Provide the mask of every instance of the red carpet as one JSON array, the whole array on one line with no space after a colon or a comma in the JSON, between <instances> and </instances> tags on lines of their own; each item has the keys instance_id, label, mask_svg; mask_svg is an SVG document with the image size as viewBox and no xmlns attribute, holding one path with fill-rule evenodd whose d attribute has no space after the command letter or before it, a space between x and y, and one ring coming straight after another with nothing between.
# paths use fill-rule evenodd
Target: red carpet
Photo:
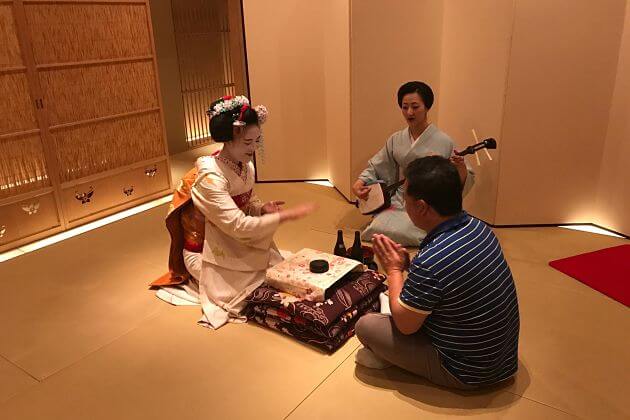
<instances>
[{"instance_id":1,"label":"red carpet","mask_svg":"<svg viewBox=\"0 0 630 420\"><path fill-rule=\"evenodd\" d=\"M582 254L567 258L551 261L548 265L572 277L594 289L625 305L630 307L630 245L622 245L593 252Z\"/></svg>"}]
</instances>

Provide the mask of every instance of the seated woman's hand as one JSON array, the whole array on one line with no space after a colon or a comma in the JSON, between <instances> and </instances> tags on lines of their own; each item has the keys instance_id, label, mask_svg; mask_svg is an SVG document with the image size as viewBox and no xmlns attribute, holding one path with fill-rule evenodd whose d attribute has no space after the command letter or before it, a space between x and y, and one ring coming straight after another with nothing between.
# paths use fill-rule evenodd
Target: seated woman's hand
<instances>
[{"instance_id":1,"label":"seated woman's hand","mask_svg":"<svg viewBox=\"0 0 630 420\"><path fill-rule=\"evenodd\" d=\"M266 214L275 213L279 212L281 210L281 206L285 204L285 202L283 201L269 201L263 205L261 209L261 213L262 215Z\"/></svg>"},{"instance_id":2,"label":"seated woman's hand","mask_svg":"<svg viewBox=\"0 0 630 420\"><path fill-rule=\"evenodd\" d=\"M297 220L305 217L309 215L315 211L317 207L314 203L303 203L289 209L283 209L278 212L281 222L293 220Z\"/></svg>"},{"instance_id":3,"label":"seated woman's hand","mask_svg":"<svg viewBox=\"0 0 630 420\"><path fill-rule=\"evenodd\" d=\"M374 250L383 267L384 271L388 274L393 271L398 271L402 272L408 269L410 264L408 254L403 246L393 241L385 235L375 234L372 239Z\"/></svg>"},{"instance_id":4,"label":"seated woman's hand","mask_svg":"<svg viewBox=\"0 0 630 420\"><path fill-rule=\"evenodd\" d=\"M450 160L455 166L459 174L462 184L464 184L466 180L468 171L466 165L464 157L459 155L455 154L458 151L454 151L454 153L450 158Z\"/></svg>"},{"instance_id":5,"label":"seated woman's hand","mask_svg":"<svg viewBox=\"0 0 630 420\"><path fill-rule=\"evenodd\" d=\"M365 182L362 180L358 179L354 184L352 187L353 192L358 198L363 200L367 200L369 194L370 188L369 188L365 186Z\"/></svg>"}]
</instances>

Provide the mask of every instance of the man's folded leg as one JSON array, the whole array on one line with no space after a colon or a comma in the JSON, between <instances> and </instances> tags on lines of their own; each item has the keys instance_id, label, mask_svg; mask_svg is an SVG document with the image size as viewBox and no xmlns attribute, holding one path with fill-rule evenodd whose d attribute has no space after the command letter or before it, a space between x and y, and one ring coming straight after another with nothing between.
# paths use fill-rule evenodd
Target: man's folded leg
<instances>
[{"instance_id":1,"label":"man's folded leg","mask_svg":"<svg viewBox=\"0 0 630 420\"><path fill-rule=\"evenodd\" d=\"M383 368L387 362L427 379L435 384L449 388L469 390L476 388L465 384L456 378L442 366L439 355L426 334L422 331L409 335L404 335L398 331L391 316L373 313L365 315L357 322L355 330L358 338L361 342L373 355L362 354L360 358L358 352L356 362L366 367L370 367L371 362L380 361L380 363L373 363L373 368ZM369 361L364 364L362 360Z\"/></svg>"}]
</instances>

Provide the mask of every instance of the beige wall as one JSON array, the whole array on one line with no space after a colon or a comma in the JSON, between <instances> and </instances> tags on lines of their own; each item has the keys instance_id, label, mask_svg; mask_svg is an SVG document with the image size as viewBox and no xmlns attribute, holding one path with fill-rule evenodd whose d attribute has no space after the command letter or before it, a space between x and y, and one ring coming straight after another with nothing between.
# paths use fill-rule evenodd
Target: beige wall
<instances>
[{"instance_id":1,"label":"beige wall","mask_svg":"<svg viewBox=\"0 0 630 420\"><path fill-rule=\"evenodd\" d=\"M185 135L184 112L180 87L181 86L179 72L178 61L170 0L150 0L150 4L156 51L160 84L168 146L170 155L188 150Z\"/></svg>"},{"instance_id":2,"label":"beige wall","mask_svg":"<svg viewBox=\"0 0 630 420\"><path fill-rule=\"evenodd\" d=\"M350 186L369 158L381 148L389 135L405 126L396 103L396 89L407 80L424 80L432 86L438 95L438 100L430 115L434 122L438 117L442 1L428 0L408 0L399 2L400 7L392 7L392 3L384 0L328 0L313 2L245 0L243 4L251 99L254 104L263 103L270 109L270 118L265 127L265 162L257 160L258 180L330 179L346 198L352 199Z\"/></svg>"},{"instance_id":3,"label":"beige wall","mask_svg":"<svg viewBox=\"0 0 630 420\"><path fill-rule=\"evenodd\" d=\"M626 29L621 57L619 53L626 0L555 0L542 3L525 0L432 1L408 0L395 2L380 0L327 0L319 2L276 1L244 0L244 7L252 101L268 105L272 113L265 131L267 142L266 163L257 163L261 180L329 178L348 199L352 182L391 133L405 126L396 103L396 89L407 80L424 80L435 89L437 100L430 117L462 147L473 142L470 129L474 127L480 137L497 137L499 147L491 162L481 153L482 167L470 159L478 174L477 184L466 199L467 210L493 224L545 224L579 222L594 222L628 233L628 187L622 172L627 165L630 109L630 38Z\"/></svg>"},{"instance_id":4,"label":"beige wall","mask_svg":"<svg viewBox=\"0 0 630 420\"><path fill-rule=\"evenodd\" d=\"M500 141L501 153L498 199L495 222L499 224L523 224L585 222L592 221L601 159L617 64L617 59L624 14L625 0L560 0L541 2L517 0L503 126L503 137Z\"/></svg>"},{"instance_id":5,"label":"beige wall","mask_svg":"<svg viewBox=\"0 0 630 420\"><path fill-rule=\"evenodd\" d=\"M234 78L234 87L236 92L249 96L246 73L245 52L242 16L241 0L228 0L227 4L228 10L228 21L230 29L229 36L230 52L230 56Z\"/></svg>"},{"instance_id":6,"label":"beige wall","mask_svg":"<svg viewBox=\"0 0 630 420\"><path fill-rule=\"evenodd\" d=\"M482 165L478 166L475 157L467 157L476 172L475 186L466 197L464 205L470 213L490 223L494 223L497 195L499 158L501 153L501 131L513 18L513 1L499 0L479 0L472 2L464 2L457 0L445 0L444 7L440 85L440 108L439 127L453 138L460 149L475 142L471 131L474 127L479 138L494 137L499 141L499 149L489 152L494 159L489 161L484 152L479 154Z\"/></svg>"},{"instance_id":7,"label":"beige wall","mask_svg":"<svg viewBox=\"0 0 630 420\"><path fill-rule=\"evenodd\" d=\"M409 80L424 80L435 90L437 101L429 115L433 121L437 121L440 96L440 62L442 15L442 0L352 0L351 5L351 175L352 182L365 167L369 158L381 148L392 133L407 126L397 105L396 92L400 85Z\"/></svg>"},{"instance_id":8,"label":"beige wall","mask_svg":"<svg viewBox=\"0 0 630 420\"><path fill-rule=\"evenodd\" d=\"M326 29L324 35L325 119L327 150L327 157L329 168L329 179L346 198L351 198L350 152L350 0L321 0L321 4L325 7L326 19Z\"/></svg>"},{"instance_id":9,"label":"beige wall","mask_svg":"<svg viewBox=\"0 0 630 420\"><path fill-rule=\"evenodd\" d=\"M614 92L603 157L601 164L601 173L598 192L598 199L595 222L601 225L630 236L630 93L630 2L626 5L625 23L619 58Z\"/></svg>"},{"instance_id":10,"label":"beige wall","mask_svg":"<svg viewBox=\"0 0 630 420\"><path fill-rule=\"evenodd\" d=\"M326 10L319 2L306 2L290 0L276 0L272 2L260 0L243 0L243 7L251 99L253 104L265 104L270 112L269 119L264 128L265 144L265 161L257 160L258 180L268 180L328 179L328 170L325 120L326 116L326 106L324 64L324 38Z\"/></svg>"}]
</instances>

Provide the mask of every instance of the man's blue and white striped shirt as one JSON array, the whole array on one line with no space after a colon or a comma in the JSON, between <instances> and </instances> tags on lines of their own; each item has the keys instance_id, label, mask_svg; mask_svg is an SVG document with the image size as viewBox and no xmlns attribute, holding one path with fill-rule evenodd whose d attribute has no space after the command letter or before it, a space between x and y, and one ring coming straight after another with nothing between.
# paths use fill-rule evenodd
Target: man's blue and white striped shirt
<instances>
[{"instance_id":1,"label":"man's blue and white striped shirt","mask_svg":"<svg viewBox=\"0 0 630 420\"><path fill-rule=\"evenodd\" d=\"M464 383L474 385L495 383L514 375L518 368L519 311L516 291L511 272L498 241L492 230L481 221L464 212L443 223L430 232L420 245L420 251L412 261L399 301L407 309L429 315L421 328L430 338L441 357L443 367Z\"/></svg>"}]
</instances>

